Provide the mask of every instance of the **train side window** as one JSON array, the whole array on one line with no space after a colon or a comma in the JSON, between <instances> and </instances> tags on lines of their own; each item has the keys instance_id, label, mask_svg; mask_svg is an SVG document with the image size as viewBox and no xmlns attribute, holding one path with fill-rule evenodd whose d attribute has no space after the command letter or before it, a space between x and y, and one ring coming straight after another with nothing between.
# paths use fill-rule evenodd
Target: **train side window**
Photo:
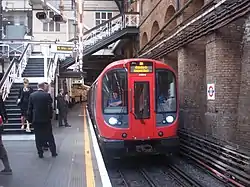
<instances>
[{"instance_id":1,"label":"train side window","mask_svg":"<svg viewBox=\"0 0 250 187\"><path fill-rule=\"evenodd\" d=\"M173 72L169 70L158 69L157 71L156 69L156 99L157 109L157 113L166 112L176 112L177 107L176 102L176 80Z\"/></svg>"},{"instance_id":2,"label":"train side window","mask_svg":"<svg viewBox=\"0 0 250 187\"><path fill-rule=\"evenodd\" d=\"M134 101L135 115L136 119L146 119L150 118L150 97L149 82L134 82Z\"/></svg>"},{"instance_id":3,"label":"train side window","mask_svg":"<svg viewBox=\"0 0 250 187\"><path fill-rule=\"evenodd\" d=\"M103 110L104 114L122 114L120 113L126 114L128 111L128 103L127 94L128 96L127 87L127 72L123 69L116 69L108 72L104 75L102 83L102 102Z\"/></svg>"}]
</instances>

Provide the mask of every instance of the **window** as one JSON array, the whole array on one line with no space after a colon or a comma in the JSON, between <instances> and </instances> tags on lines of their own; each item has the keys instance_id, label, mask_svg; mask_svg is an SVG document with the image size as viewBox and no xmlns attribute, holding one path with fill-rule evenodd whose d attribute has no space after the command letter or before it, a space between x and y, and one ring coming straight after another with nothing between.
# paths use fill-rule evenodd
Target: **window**
<instances>
[{"instance_id":1,"label":"window","mask_svg":"<svg viewBox=\"0 0 250 187\"><path fill-rule=\"evenodd\" d=\"M127 72L123 69L115 69L117 70L112 70L107 73L106 74L103 79L102 85L103 105L103 110L104 114L126 114L128 110L128 101L127 80Z\"/></svg>"},{"instance_id":2,"label":"window","mask_svg":"<svg viewBox=\"0 0 250 187\"><path fill-rule=\"evenodd\" d=\"M175 77L173 73L169 70L156 70L156 83L157 81L156 88L156 96L157 111L158 113L165 112L176 112L176 107L177 109L176 102L176 88Z\"/></svg>"},{"instance_id":3,"label":"window","mask_svg":"<svg viewBox=\"0 0 250 187\"><path fill-rule=\"evenodd\" d=\"M149 82L134 82L134 108L135 118L138 119L146 119L150 117L150 95Z\"/></svg>"},{"instance_id":4,"label":"window","mask_svg":"<svg viewBox=\"0 0 250 187\"><path fill-rule=\"evenodd\" d=\"M95 14L96 26L103 23L108 20L112 18L112 12L96 12Z\"/></svg>"},{"instance_id":5,"label":"window","mask_svg":"<svg viewBox=\"0 0 250 187\"><path fill-rule=\"evenodd\" d=\"M52 20L48 23L43 23L43 31L54 32L60 32L60 23L57 23ZM55 14L53 13L55 12L49 12L49 18L50 18L52 19Z\"/></svg>"}]
</instances>

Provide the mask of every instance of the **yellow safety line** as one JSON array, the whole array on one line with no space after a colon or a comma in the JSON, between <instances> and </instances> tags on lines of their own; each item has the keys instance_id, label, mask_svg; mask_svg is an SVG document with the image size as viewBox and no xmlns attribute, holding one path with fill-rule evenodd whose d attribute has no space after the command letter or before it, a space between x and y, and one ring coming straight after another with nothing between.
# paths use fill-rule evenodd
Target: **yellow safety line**
<instances>
[{"instance_id":1,"label":"yellow safety line","mask_svg":"<svg viewBox=\"0 0 250 187\"><path fill-rule=\"evenodd\" d=\"M90 145L90 142L89 131L88 131L86 115L85 106L83 107L84 121L84 139L85 157L85 165L86 179L87 187L95 187L95 181L93 165L92 160Z\"/></svg>"}]
</instances>

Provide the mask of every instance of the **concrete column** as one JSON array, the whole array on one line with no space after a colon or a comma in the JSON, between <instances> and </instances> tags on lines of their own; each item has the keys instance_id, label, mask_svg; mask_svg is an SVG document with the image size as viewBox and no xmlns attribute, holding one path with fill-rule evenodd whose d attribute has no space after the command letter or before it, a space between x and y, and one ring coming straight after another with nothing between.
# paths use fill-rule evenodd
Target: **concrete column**
<instances>
[{"instance_id":1,"label":"concrete column","mask_svg":"<svg viewBox=\"0 0 250 187\"><path fill-rule=\"evenodd\" d=\"M188 45L178 50L178 73L179 83L180 105L181 111L180 115L181 119L180 122L181 126L195 132L202 133L203 129L204 129L203 124L204 115L206 107L205 94L206 91L205 86L205 74L206 70L205 61L205 48L202 40L193 43Z\"/></svg>"},{"instance_id":2,"label":"concrete column","mask_svg":"<svg viewBox=\"0 0 250 187\"><path fill-rule=\"evenodd\" d=\"M250 148L249 147L250 143L250 113L250 16L249 16L245 23L245 29L243 39L243 49L241 65L241 81L239 98L238 113L238 122L236 136L236 143L239 145Z\"/></svg>"},{"instance_id":3,"label":"concrete column","mask_svg":"<svg viewBox=\"0 0 250 187\"><path fill-rule=\"evenodd\" d=\"M237 21L223 28L218 30L214 33L207 37L206 52L206 70L207 68L206 77L207 83L215 83L215 100L207 101L206 124L206 129L207 133L219 139L233 142L235 134L235 129L237 122L237 116L238 100L240 85L241 59L241 51L242 29L243 20L237 20Z\"/></svg>"}]
</instances>

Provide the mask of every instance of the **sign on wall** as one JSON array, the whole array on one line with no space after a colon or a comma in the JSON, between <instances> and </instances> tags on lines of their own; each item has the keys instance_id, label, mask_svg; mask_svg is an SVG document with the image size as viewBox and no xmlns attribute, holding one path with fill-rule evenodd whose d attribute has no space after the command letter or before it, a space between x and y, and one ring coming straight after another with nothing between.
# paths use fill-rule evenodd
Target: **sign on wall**
<instances>
[{"instance_id":1,"label":"sign on wall","mask_svg":"<svg viewBox=\"0 0 250 187\"><path fill-rule=\"evenodd\" d=\"M215 84L207 84L207 100L215 100Z\"/></svg>"}]
</instances>

